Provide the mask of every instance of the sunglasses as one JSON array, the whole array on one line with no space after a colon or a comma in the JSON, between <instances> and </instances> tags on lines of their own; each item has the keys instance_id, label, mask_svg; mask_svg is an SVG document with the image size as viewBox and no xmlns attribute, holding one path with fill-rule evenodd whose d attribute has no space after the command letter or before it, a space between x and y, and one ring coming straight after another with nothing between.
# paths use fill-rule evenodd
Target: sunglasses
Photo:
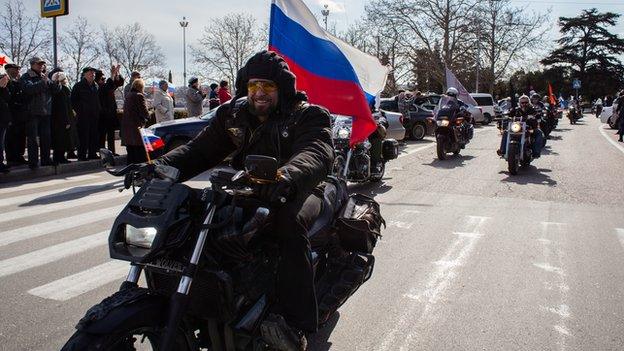
<instances>
[{"instance_id":1,"label":"sunglasses","mask_svg":"<svg viewBox=\"0 0 624 351\"><path fill-rule=\"evenodd\" d=\"M249 94L254 94L260 90L267 94L272 93L278 90L277 84L271 81L257 81L253 82L248 82L247 85L248 90Z\"/></svg>"},{"instance_id":2,"label":"sunglasses","mask_svg":"<svg viewBox=\"0 0 624 351\"><path fill-rule=\"evenodd\" d=\"M528 102L522 101L524 102L521 102L519 103L525 105L528 104L530 103Z\"/></svg>"}]
</instances>

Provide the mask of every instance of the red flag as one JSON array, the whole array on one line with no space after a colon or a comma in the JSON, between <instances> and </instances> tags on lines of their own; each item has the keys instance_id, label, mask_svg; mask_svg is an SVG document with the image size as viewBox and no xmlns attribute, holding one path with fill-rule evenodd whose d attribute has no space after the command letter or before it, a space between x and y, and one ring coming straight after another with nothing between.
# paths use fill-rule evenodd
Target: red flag
<instances>
[{"instance_id":1,"label":"red flag","mask_svg":"<svg viewBox=\"0 0 624 351\"><path fill-rule=\"evenodd\" d=\"M548 83L548 89L549 99L549 103L552 105L556 105L556 99L553 93L552 87L550 83Z\"/></svg>"}]
</instances>

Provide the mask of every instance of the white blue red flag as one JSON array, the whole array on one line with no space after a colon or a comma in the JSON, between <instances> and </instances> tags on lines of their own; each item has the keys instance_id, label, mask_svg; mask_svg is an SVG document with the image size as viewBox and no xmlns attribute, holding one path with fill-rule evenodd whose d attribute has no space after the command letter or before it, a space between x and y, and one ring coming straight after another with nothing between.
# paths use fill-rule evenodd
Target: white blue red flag
<instances>
[{"instance_id":1,"label":"white blue red flag","mask_svg":"<svg viewBox=\"0 0 624 351\"><path fill-rule=\"evenodd\" d=\"M161 148L164 147L164 142L149 129L143 128L139 128L145 150L148 152L152 152Z\"/></svg>"},{"instance_id":2,"label":"white blue red flag","mask_svg":"<svg viewBox=\"0 0 624 351\"><path fill-rule=\"evenodd\" d=\"M370 106L374 103L376 95L384 89L389 68L382 65L377 58L360 51L322 29L312 13L301 0L272 0L270 26L269 49L278 53L286 60L291 70L296 76L296 89L306 92L310 102L324 106L333 113L353 117L351 140L352 145L366 139L377 127L371 113Z\"/></svg>"},{"instance_id":3,"label":"white blue red flag","mask_svg":"<svg viewBox=\"0 0 624 351\"><path fill-rule=\"evenodd\" d=\"M465 103L470 105L477 106L477 103L467 90L456 77L449 68L445 68L445 72L447 89L453 87L457 89L459 93L458 99Z\"/></svg>"}]
</instances>

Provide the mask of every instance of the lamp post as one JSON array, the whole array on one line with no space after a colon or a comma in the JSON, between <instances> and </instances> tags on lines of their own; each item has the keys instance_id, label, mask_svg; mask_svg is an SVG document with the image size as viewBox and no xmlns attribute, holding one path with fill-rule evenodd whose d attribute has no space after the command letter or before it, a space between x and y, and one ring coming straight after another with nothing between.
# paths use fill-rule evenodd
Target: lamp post
<instances>
[{"instance_id":1,"label":"lamp post","mask_svg":"<svg viewBox=\"0 0 624 351\"><path fill-rule=\"evenodd\" d=\"M324 21L325 29L327 32L327 19L330 12L328 8L328 4L325 4L324 7L323 11L322 9L321 12L322 16L324 16Z\"/></svg>"},{"instance_id":2,"label":"lamp post","mask_svg":"<svg viewBox=\"0 0 624 351\"><path fill-rule=\"evenodd\" d=\"M186 65L186 47L185 30L189 23L186 19L187 18L183 17L183 20L179 22L179 23L183 30L183 74L184 84L188 83L187 82Z\"/></svg>"}]
</instances>

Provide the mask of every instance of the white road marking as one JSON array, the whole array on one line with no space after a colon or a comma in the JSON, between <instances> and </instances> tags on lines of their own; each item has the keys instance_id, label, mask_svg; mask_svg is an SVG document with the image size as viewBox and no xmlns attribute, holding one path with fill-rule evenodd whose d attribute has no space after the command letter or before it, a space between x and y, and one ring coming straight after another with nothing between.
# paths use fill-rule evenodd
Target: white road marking
<instances>
[{"instance_id":1,"label":"white road marking","mask_svg":"<svg viewBox=\"0 0 624 351\"><path fill-rule=\"evenodd\" d=\"M616 234L623 248L624 248L624 228L616 228Z\"/></svg>"},{"instance_id":2,"label":"white road marking","mask_svg":"<svg viewBox=\"0 0 624 351\"><path fill-rule=\"evenodd\" d=\"M442 258L434 262L435 267L425 285L425 289L421 291L415 286L404 296L409 299L424 303L422 311L415 324L419 324L430 318L434 308L453 281L458 275L457 268L463 266L473 250L476 243L482 235L479 231L489 217L475 216L468 216L468 222L464 231L456 232L457 239L451 244ZM392 346L403 338L403 333L408 332L407 336L403 340L401 350L408 349L417 332L414 328L413 316L420 305L416 304L409 304L394 327L383 340L378 350L394 350L398 348Z\"/></svg>"},{"instance_id":3,"label":"white road marking","mask_svg":"<svg viewBox=\"0 0 624 351\"><path fill-rule=\"evenodd\" d=\"M0 206L18 205L30 202L43 202L48 199L67 196L85 192L92 192L106 189L106 186L111 187L106 191L116 191L112 188L119 184L121 184L119 180L114 180L108 179L108 180L70 187L35 193L24 195L5 198L0 200Z\"/></svg>"},{"instance_id":4,"label":"white road marking","mask_svg":"<svg viewBox=\"0 0 624 351\"><path fill-rule=\"evenodd\" d=\"M99 202L108 200L112 200L117 198L128 197L129 193L125 192L121 193L115 190L112 190L87 196L74 200L65 201L44 205L44 204L29 206L25 206L13 211L5 212L0 219L0 223L7 222L23 218L47 213L60 210L66 210Z\"/></svg>"},{"instance_id":5,"label":"white road marking","mask_svg":"<svg viewBox=\"0 0 624 351\"><path fill-rule=\"evenodd\" d=\"M0 194L10 193L18 191L26 190L30 190L60 184L64 184L70 182L77 182L87 180L91 180L100 178L99 176L90 174L85 175L69 177L59 179L55 179L47 181L30 183L26 183L19 185L11 185L8 187L0 189Z\"/></svg>"},{"instance_id":6,"label":"white road marking","mask_svg":"<svg viewBox=\"0 0 624 351\"><path fill-rule=\"evenodd\" d=\"M557 248L557 241L553 241L545 238L552 232L550 228L555 227L559 235L563 233L565 223L557 222L541 222L542 230L542 238L537 239L542 245L545 261L544 263L534 263L533 265L548 272L557 274L553 278L549 278L545 285L547 290L553 290L551 286L556 286L559 297L558 306L544 308L557 316L558 322L553 327L560 335L557 345L559 346L559 350L565 350L567 346L566 337L572 336L567 327L567 319L571 318L572 314L570 308L567 304L567 296L569 289L566 280L566 275L563 263L563 252ZM555 252L559 267L553 266L550 262L550 255Z\"/></svg>"},{"instance_id":7,"label":"white road marking","mask_svg":"<svg viewBox=\"0 0 624 351\"><path fill-rule=\"evenodd\" d=\"M51 246L22 255L0 261L0 277L6 276L63 259L63 258L97 247L102 246L106 244L109 231L106 231Z\"/></svg>"},{"instance_id":8,"label":"white road marking","mask_svg":"<svg viewBox=\"0 0 624 351\"><path fill-rule=\"evenodd\" d=\"M606 133L604 127L606 125L602 124L599 124L598 127L599 132L602 134L605 139L613 145L620 151L624 154L624 143L619 143L614 140L608 135Z\"/></svg>"},{"instance_id":9,"label":"white road marking","mask_svg":"<svg viewBox=\"0 0 624 351\"><path fill-rule=\"evenodd\" d=\"M129 263L115 260L105 263L75 274L32 289L28 291L29 294L43 298L61 301L65 301L115 281L121 281L129 271Z\"/></svg>"},{"instance_id":10,"label":"white road marking","mask_svg":"<svg viewBox=\"0 0 624 351\"><path fill-rule=\"evenodd\" d=\"M412 222L394 221L388 221L387 224L388 226L392 226L403 229L412 229L410 228L414 225L413 224Z\"/></svg>"},{"instance_id":11,"label":"white road marking","mask_svg":"<svg viewBox=\"0 0 624 351\"><path fill-rule=\"evenodd\" d=\"M17 242L46 235L56 232L73 228L92 223L106 219L111 219L121 211L122 206L116 205L115 206L101 209L90 212L54 220L6 231L0 231L0 247L8 245Z\"/></svg>"}]
</instances>

